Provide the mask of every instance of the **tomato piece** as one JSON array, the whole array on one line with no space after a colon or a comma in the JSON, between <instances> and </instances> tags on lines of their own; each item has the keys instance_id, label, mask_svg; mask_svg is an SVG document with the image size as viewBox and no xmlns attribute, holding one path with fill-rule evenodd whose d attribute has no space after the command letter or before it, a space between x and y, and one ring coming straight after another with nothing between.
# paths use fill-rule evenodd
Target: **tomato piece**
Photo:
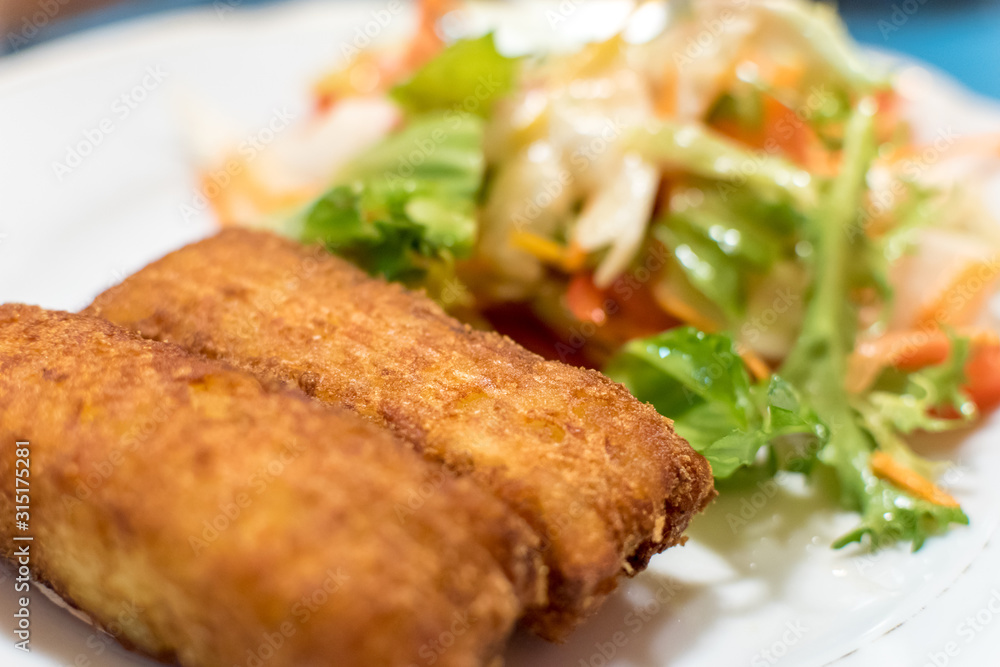
<instances>
[{"instance_id":1,"label":"tomato piece","mask_svg":"<svg viewBox=\"0 0 1000 667\"><path fill-rule=\"evenodd\" d=\"M580 321L597 325L600 337L605 340L619 345L631 339L649 336L678 325L679 321L663 311L653 297L650 286L652 280L640 281L630 274L621 277L613 286L603 290L594 285L591 273L580 273L572 278L566 291L566 304L574 316Z\"/></svg>"},{"instance_id":2,"label":"tomato piece","mask_svg":"<svg viewBox=\"0 0 1000 667\"><path fill-rule=\"evenodd\" d=\"M579 273L571 279L566 292L566 303L575 318L583 322L591 322L597 324L604 324L606 317L604 309L605 296L603 291L596 287L589 273Z\"/></svg>"}]
</instances>

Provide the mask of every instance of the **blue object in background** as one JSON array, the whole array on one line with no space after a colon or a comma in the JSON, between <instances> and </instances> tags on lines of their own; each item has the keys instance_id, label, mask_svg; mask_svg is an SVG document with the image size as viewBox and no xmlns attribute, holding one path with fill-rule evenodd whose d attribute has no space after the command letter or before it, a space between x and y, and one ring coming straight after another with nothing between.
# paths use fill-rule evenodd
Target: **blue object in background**
<instances>
[{"instance_id":1,"label":"blue object in background","mask_svg":"<svg viewBox=\"0 0 1000 667\"><path fill-rule=\"evenodd\" d=\"M120 0L106 7L85 12L63 19L56 13L43 24L32 25L30 18L28 24L21 23L10 27L0 43L0 54L16 51L79 31L119 21L155 13L197 6L206 6L213 7L220 12L236 11L243 6L276 2L281 0Z\"/></svg>"},{"instance_id":2,"label":"blue object in background","mask_svg":"<svg viewBox=\"0 0 1000 667\"><path fill-rule=\"evenodd\" d=\"M1000 99L1000 1L986 0L975 2L956 0L894 0L890 1L855 0L841 3L841 12L853 37L862 44L907 54L924 61L950 74L972 90Z\"/></svg>"},{"instance_id":3,"label":"blue object in background","mask_svg":"<svg viewBox=\"0 0 1000 667\"><path fill-rule=\"evenodd\" d=\"M927 62L949 73L971 89L994 98L1000 98L1000 0L840 0L839 5L852 36L862 44L903 53ZM0 51L25 48L73 32L119 20L166 10L202 5L215 6L218 11L229 11L247 5L282 1L278 0L126 0L108 8L94 11L62 21L53 21L39 28L29 37L21 35L12 46L9 34L18 34L16 26L3 40Z\"/></svg>"}]
</instances>

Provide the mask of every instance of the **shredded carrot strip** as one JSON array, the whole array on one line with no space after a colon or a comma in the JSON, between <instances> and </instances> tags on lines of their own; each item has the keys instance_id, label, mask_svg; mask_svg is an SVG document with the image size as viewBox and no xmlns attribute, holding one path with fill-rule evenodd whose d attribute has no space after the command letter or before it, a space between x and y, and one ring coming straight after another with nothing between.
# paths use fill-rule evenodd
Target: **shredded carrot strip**
<instances>
[{"instance_id":1,"label":"shredded carrot strip","mask_svg":"<svg viewBox=\"0 0 1000 667\"><path fill-rule=\"evenodd\" d=\"M566 251L563 268L570 273L576 273L584 267L587 257L587 253L576 241L572 241Z\"/></svg>"},{"instance_id":2,"label":"shredded carrot strip","mask_svg":"<svg viewBox=\"0 0 1000 667\"><path fill-rule=\"evenodd\" d=\"M277 191L262 182L252 174L248 165L240 161L242 169L236 173L231 174L229 183L221 187L207 172L200 178L201 190L205 195L222 226L238 224L245 221L246 214L264 214L282 210L304 203L317 194L308 188L302 188Z\"/></svg>"},{"instance_id":3,"label":"shredded carrot strip","mask_svg":"<svg viewBox=\"0 0 1000 667\"><path fill-rule=\"evenodd\" d=\"M798 60L792 63L784 63L776 61L769 61L763 68L763 75L770 80L770 85L774 88L791 88L795 89L800 88L800 83L806 71L804 63Z\"/></svg>"},{"instance_id":4,"label":"shredded carrot strip","mask_svg":"<svg viewBox=\"0 0 1000 667\"><path fill-rule=\"evenodd\" d=\"M532 232L522 231L515 231L510 234L510 241L516 247L529 253L545 263L556 266L569 273L574 273L582 268L586 257L586 252L575 243L566 247L552 240Z\"/></svg>"},{"instance_id":5,"label":"shredded carrot strip","mask_svg":"<svg viewBox=\"0 0 1000 667\"><path fill-rule=\"evenodd\" d=\"M418 20L417 29L408 43L400 48L390 48L386 50L366 50L354 57L348 67L329 72L313 85L313 94L318 112L328 111L340 97L374 94L383 91L430 60L444 48L444 43L437 30L439 20L457 6L456 0L422 0L418 5Z\"/></svg>"},{"instance_id":6,"label":"shredded carrot strip","mask_svg":"<svg viewBox=\"0 0 1000 667\"><path fill-rule=\"evenodd\" d=\"M926 366L944 362L950 350L950 341L946 332L935 326L914 330L890 332L874 340L860 342L854 352L856 356L872 360L882 366L893 365L905 370L915 370ZM969 338L976 345L1000 345L1000 337L994 330L983 328L961 328L957 330L958 335Z\"/></svg>"},{"instance_id":7,"label":"shredded carrot strip","mask_svg":"<svg viewBox=\"0 0 1000 667\"><path fill-rule=\"evenodd\" d=\"M664 118L671 118L675 116L677 112L677 98L676 81L672 78L665 80L654 98L654 110L657 116Z\"/></svg>"},{"instance_id":8,"label":"shredded carrot strip","mask_svg":"<svg viewBox=\"0 0 1000 667\"><path fill-rule=\"evenodd\" d=\"M410 67L418 67L434 56L443 48L444 44L438 33L437 26L442 17L454 9L457 4L454 0L423 0L418 4L419 16L418 29L408 47L406 61Z\"/></svg>"},{"instance_id":9,"label":"shredded carrot strip","mask_svg":"<svg viewBox=\"0 0 1000 667\"><path fill-rule=\"evenodd\" d=\"M935 326L922 329L890 332L878 338L859 342L848 362L847 388L850 393L860 393L869 387L885 367L892 366L905 371L912 371L944 362L950 352L951 342L946 332ZM975 349L1000 346L1000 336L991 329L966 327L955 330L958 335L969 338Z\"/></svg>"},{"instance_id":10,"label":"shredded carrot strip","mask_svg":"<svg viewBox=\"0 0 1000 667\"><path fill-rule=\"evenodd\" d=\"M751 349L743 345L739 345L737 349L745 365L755 379L762 380L770 378L772 374L770 367L759 355Z\"/></svg>"},{"instance_id":11,"label":"shredded carrot strip","mask_svg":"<svg viewBox=\"0 0 1000 667\"><path fill-rule=\"evenodd\" d=\"M317 108L321 112L331 109L338 99L360 96L377 93L387 88L403 69L400 54L367 52L360 53L346 68L331 71L314 83L312 89Z\"/></svg>"},{"instance_id":12,"label":"shredded carrot strip","mask_svg":"<svg viewBox=\"0 0 1000 667\"><path fill-rule=\"evenodd\" d=\"M663 78L654 96L654 110L657 115L664 118L671 118L676 116L678 95L677 86L678 82L677 79L678 75L675 68L672 67L663 73Z\"/></svg>"},{"instance_id":13,"label":"shredded carrot strip","mask_svg":"<svg viewBox=\"0 0 1000 667\"><path fill-rule=\"evenodd\" d=\"M236 223L234 210L231 201L231 197L225 195L221 189L216 190L209 186L214 186L214 183L206 172L200 177L199 181L202 193L206 193L206 197L217 219L222 226L228 226Z\"/></svg>"},{"instance_id":14,"label":"shredded carrot strip","mask_svg":"<svg viewBox=\"0 0 1000 667\"><path fill-rule=\"evenodd\" d=\"M965 265L957 274L947 288L920 309L915 323L917 328L927 328L938 324L957 326L968 324L982 310L994 284L1000 279L1000 270L995 261L973 261Z\"/></svg>"},{"instance_id":15,"label":"shredded carrot strip","mask_svg":"<svg viewBox=\"0 0 1000 667\"><path fill-rule=\"evenodd\" d=\"M879 451L872 454L870 462L872 472L881 479L888 481L922 499L935 504L947 507L959 507L958 501L939 487L914 471L898 463L890 456L884 452Z\"/></svg>"},{"instance_id":16,"label":"shredded carrot strip","mask_svg":"<svg viewBox=\"0 0 1000 667\"><path fill-rule=\"evenodd\" d=\"M670 315L707 333L712 333L718 331L719 327L714 321L703 315L695 308L689 305L668 289L662 289L657 292L656 298L661 308Z\"/></svg>"}]
</instances>

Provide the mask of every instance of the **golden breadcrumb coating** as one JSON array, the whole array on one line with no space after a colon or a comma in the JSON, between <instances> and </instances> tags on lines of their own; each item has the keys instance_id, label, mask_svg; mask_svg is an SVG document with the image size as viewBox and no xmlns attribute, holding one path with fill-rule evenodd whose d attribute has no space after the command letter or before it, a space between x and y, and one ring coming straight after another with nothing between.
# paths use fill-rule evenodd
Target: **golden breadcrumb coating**
<instances>
[{"instance_id":1,"label":"golden breadcrumb coating","mask_svg":"<svg viewBox=\"0 0 1000 667\"><path fill-rule=\"evenodd\" d=\"M173 342L208 357L223 359L257 375L262 381L295 386L326 403L347 407L409 440L419 451L491 489L532 526L545 542L544 557L550 571L548 602L528 611L527 624L544 637L560 640L616 587L619 576L643 569L652 555L680 542L690 518L715 496L709 464L673 431L672 423L600 373L542 359L499 334L474 330L448 316L429 298L368 276L344 260L263 231L228 230L157 261L99 297L87 311L153 338Z\"/></svg>"},{"instance_id":2,"label":"golden breadcrumb coating","mask_svg":"<svg viewBox=\"0 0 1000 667\"><path fill-rule=\"evenodd\" d=\"M166 344L151 342L96 318L4 304L0 316L0 516L14 517L15 440L30 441L30 531L15 531L11 519L0 522L2 553L10 559L23 542L12 542L12 533L29 535L32 573L105 626L117 627L120 641L148 654L189 667L227 667L264 664L275 667L448 665L470 667L494 663L521 610L513 581L534 574L538 567L531 559L533 533L492 495L425 462L390 434L347 411L325 407L297 392L269 393L250 375ZM506 572L499 559L524 560Z\"/></svg>"}]
</instances>

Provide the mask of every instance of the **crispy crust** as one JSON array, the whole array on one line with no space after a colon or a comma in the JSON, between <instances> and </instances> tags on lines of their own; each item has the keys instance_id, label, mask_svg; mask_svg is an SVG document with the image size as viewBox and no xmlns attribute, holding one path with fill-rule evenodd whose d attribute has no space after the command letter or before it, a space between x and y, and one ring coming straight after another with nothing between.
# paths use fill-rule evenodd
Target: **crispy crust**
<instances>
[{"instance_id":1,"label":"crispy crust","mask_svg":"<svg viewBox=\"0 0 1000 667\"><path fill-rule=\"evenodd\" d=\"M16 305L0 306L0 443L0 515L14 517L15 440L30 440L31 565L34 575L117 633L122 642L156 657L192 667L246 665L254 653L269 666L380 665L408 666L435 657L437 664L476 667L496 658L521 611L514 582L538 569L531 556L534 534L501 503L471 483L432 467L385 431L348 412L320 405L297 392L268 393L255 378L220 363L192 356L175 346L148 341L97 319ZM0 522L3 554L10 559L21 542L12 542L12 521ZM496 554L524 560L506 574Z\"/></svg>"},{"instance_id":2,"label":"crispy crust","mask_svg":"<svg viewBox=\"0 0 1000 667\"><path fill-rule=\"evenodd\" d=\"M601 374L542 359L497 334L473 330L451 318L426 297L366 276L344 260L261 231L230 230L166 256L99 297L88 311L158 340L167 340L209 357L225 359L269 382L296 386L326 403L347 407L409 440L423 454L486 485L523 517L545 541L544 556L550 571L548 601L529 611L526 623L544 637L560 641L616 587L618 576L643 569L652 555L679 542L692 515L704 508L714 494L710 467L672 430L672 423Z\"/></svg>"}]
</instances>

